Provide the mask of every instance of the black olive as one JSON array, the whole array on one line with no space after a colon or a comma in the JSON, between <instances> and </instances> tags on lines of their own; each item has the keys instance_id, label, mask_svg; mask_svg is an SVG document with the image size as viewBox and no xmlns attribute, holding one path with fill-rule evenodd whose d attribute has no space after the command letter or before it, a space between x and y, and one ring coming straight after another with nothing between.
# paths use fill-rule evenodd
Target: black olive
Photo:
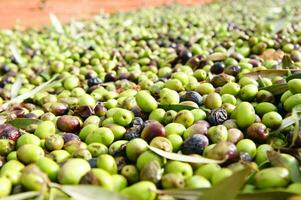
<instances>
[{"instance_id":1,"label":"black olive","mask_svg":"<svg viewBox=\"0 0 301 200\"><path fill-rule=\"evenodd\" d=\"M200 134L194 134L186 139L183 144L182 148L182 152L185 154L202 154L205 147L208 146L209 142L208 138L204 135Z\"/></svg>"},{"instance_id":2,"label":"black olive","mask_svg":"<svg viewBox=\"0 0 301 200\"><path fill-rule=\"evenodd\" d=\"M211 73L215 74L219 74L223 72L224 71L224 67L225 67L223 63L221 62L218 62L214 63L210 69Z\"/></svg>"}]
</instances>

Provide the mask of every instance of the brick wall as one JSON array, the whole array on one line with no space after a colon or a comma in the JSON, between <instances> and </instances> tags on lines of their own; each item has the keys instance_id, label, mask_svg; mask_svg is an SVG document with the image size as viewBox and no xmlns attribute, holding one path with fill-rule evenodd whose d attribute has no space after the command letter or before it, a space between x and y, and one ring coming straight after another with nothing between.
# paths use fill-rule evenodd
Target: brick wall
<instances>
[{"instance_id":1,"label":"brick wall","mask_svg":"<svg viewBox=\"0 0 301 200\"><path fill-rule=\"evenodd\" d=\"M104 10L106 12L110 12L125 11L132 10L139 7L154 6L158 6L164 4L178 3L185 4L193 4L207 2L211 0L46 0L43 10L41 7L41 0L0 0L0 28L10 28L16 25L16 24L27 27L29 26L38 27L50 23L48 16L49 12L53 12L62 22L66 22L72 18L86 18L98 14L100 10Z\"/></svg>"}]
</instances>

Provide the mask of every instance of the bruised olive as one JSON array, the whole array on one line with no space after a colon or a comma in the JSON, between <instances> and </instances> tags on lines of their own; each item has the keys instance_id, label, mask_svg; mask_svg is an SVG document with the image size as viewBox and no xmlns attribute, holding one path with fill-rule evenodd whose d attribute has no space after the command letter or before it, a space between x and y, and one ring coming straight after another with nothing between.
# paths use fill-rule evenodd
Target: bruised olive
<instances>
[{"instance_id":1,"label":"bruised olive","mask_svg":"<svg viewBox=\"0 0 301 200\"><path fill-rule=\"evenodd\" d=\"M9 124L1 124L0 127L0 139L8 139L14 141L16 141L21 135L18 129L13 126Z\"/></svg>"},{"instance_id":2,"label":"bruised olive","mask_svg":"<svg viewBox=\"0 0 301 200\"><path fill-rule=\"evenodd\" d=\"M79 131L81 125L79 119L77 117L69 115L66 115L59 117L56 124L58 129L65 132L75 133L75 132Z\"/></svg>"},{"instance_id":3,"label":"bruised olive","mask_svg":"<svg viewBox=\"0 0 301 200\"><path fill-rule=\"evenodd\" d=\"M261 123L253 123L247 128L246 135L249 138L260 143L262 143L267 140L269 133L269 132L265 125Z\"/></svg>"},{"instance_id":4,"label":"bruised olive","mask_svg":"<svg viewBox=\"0 0 301 200\"><path fill-rule=\"evenodd\" d=\"M85 119L94 114L94 111L92 107L84 105L85 106L80 106L75 109L74 111L74 115L81 117L81 118Z\"/></svg>"},{"instance_id":5,"label":"bruised olive","mask_svg":"<svg viewBox=\"0 0 301 200\"><path fill-rule=\"evenodd\" d=\"M142 138L146 141L148 142L152 140L154 138L158 136L165 136L165 129L163 125L158 122L154 121L152 122L151 122L147 125L144 126L146 127L142 130L141 137Z\"/></svg>"}]
</instances>

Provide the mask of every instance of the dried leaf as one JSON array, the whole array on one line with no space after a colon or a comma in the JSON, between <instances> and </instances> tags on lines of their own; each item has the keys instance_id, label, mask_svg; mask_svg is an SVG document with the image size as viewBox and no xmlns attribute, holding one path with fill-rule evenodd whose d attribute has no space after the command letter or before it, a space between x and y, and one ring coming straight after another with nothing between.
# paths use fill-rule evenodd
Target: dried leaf
<instances>
[{"instance_id":1,"label":"dried leaf","mask_svg":"<svg viewBox=\"0 0 301 200\"><path fill-rule=\"evenodd\" d=\"M208 55L206 59L212 61L220 61L224 60L228 57L228 53L227 52L225 53L218 52Z\"/></svg>"},{"instance_id":2,"label":"dried leaf","mask_svg":"<svg viewBox=\"0 0 301 200\"><path fill-rule=\"evenodd\" d=\"M14 82L11 88L11 99L12 99L16 97L18 93L21 88L22 84L22 79L21 77L17 77L16 81Z\"/></svg>"},{"instance_id":3,"label":"dried leaf","mask_svg":"<svg viewBox=\"0 0 301 200\"><path fill-rule=\"evenodd\" d=\"M260 70L252 72L251 72L244 74L244 76L258 80L258 76L261 76L262 78L266 77L267 78L273 78L275 76L286 76L290 75L291 72L297 72L301 71L300 69L269 69L265 70Z\"/></svg>"},{"instance_id":4,"label":"dried leaf","mask_svg":"<svg viewBox=\"0 0 301 200\"><path fill-rule=\"evenodd\" d=\"M285 67L283 68L287 67L288 68L292 66L293 64L293 62L290 56L288 55L284 55L283 59L282 60L282 67Z\"/></svg>"},{"instance_id":5,"label":"dried leaf","mask_svg":"<svg viewBox=\"0 0 301 200\"><path fill-rule=\"evenodd\" d=\"M210 159L200 156L192 156L175 153L167 152L157 148L156 147L148 146L149 149L155 153L165 158L172 160L180 161L184 162L195 163L222 163L226 161L226 159L222 160L216 160Z\"/></svg>"},{"instance_id":6,"label":"dried leaf","mask_svg":"<svg viewBox=\"0 0 301 200\"><path fill-rule=\"evenodd\" d=\"M284 54L283 52L279 50L277 51L276 51L273 49L269 49L265 51L258 57L261 57L262 59L267 61L272 60L281 60L283 58Z\"/></svg>"},{"instance_id":7,"label":"dried leaf","mask_svg":"<svg viewBox=\"0 0 301 200\"><path fill-rule=\"evenodd\" d=\"M79 185L75 186L67 185L63 185L58 187L60 189L71 197L75 200L94 200L99 199L120 200L129 200L128 198L121 196L118 193L109 191L99 186L85 185Z\"/></svg>"}]
</instances>

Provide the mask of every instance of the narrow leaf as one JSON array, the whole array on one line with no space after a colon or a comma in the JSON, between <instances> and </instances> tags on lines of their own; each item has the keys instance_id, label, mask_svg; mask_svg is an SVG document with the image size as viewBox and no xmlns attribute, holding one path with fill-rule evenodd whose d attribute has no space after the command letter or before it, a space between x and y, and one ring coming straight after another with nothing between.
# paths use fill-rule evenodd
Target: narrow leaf
<instances>
[{"instance_id":1,"label":"narrow leaf","mask_svg":"<svg viewBox=\"0 0 301 200\"><path fill-rule=\"evenodd\" d=\"M233 200L238 195L240 190L245 183L248 177L253 171L253 170L250 166L246 166L246 168L233 174L233 175L227 178L226 178L215 186L211 188L202 195L200 195L198 199L201 200L205 200L203 199L210 200L215 200L219 199L228 200Z\"/></svg>"},{"instance_id":2,"label":"narrow leaf","mask_svg":"<svg viewBox=\"0 0 301 200\"><path fill-rule=\"evenodd\" d=\"M226 159L222 160L216 160L210 159L200 156L192 156L175 153L167 152L157 148L156 147L148 146L149 149L155 153L163 157L171 160L175 160L184 162L195 163L222 163L226 161Z\"/></svg>"},{"instance_id":3,"label":"narrow leaf","mask_svg":"<svg viewBox=\"0 0 301 200\"><path fill-rule=\"evenodd\" d=\"M288 85L285 83L281 84L277 84L265 87L261 87L260 90L266 90L270 92L275 95L279 95L283 93L288 90Z\"/></svg>"},{"instance_id":4,"label":"narrow leaf","mask_svg":"<svg viewBox=\"0 0 301 200\"><path fill-rule=\"evenodd\" d=\"M299 169L299 165L297 160L294 161L296 162L288 162L287 157L286 157L278 152L274 151L268 151L267 154L269 160L273 166L283 167L287 169L288 169L289 172L293 182L296 182L301 183L301 174Z\"/></svg>"},{"instance_id":5,"label":"narrow leaf","mask_svg":"<svg viewBox=\"0 0 301 200\"><path fill-rule=\"evenodd\" d=\"M23 60L20 54L19 53L19 52L15 44L13 43L9 45L10 50L13 56L17 63L21 65L22 63L23 65Z\"/></svg>"},{"instance_id":6,"label":"narrow leaf","mask_svg":"<svg viewBox=\"0 0 301 200\"><path fill-rule=\"evenodd\" d=\"M294 124L296 120L295 121L295 117L291 116L290 116L288 117L287 117L283 120L281 125L277 130L270 132L270 135L274 135L278 133L282 130ZM298 115L298 119L301 119L301 115L299 113Z\"/></svg>"},{"instance_id":7,"label":"narrow leaf","mask_svg":"<svg viewBox=\"0 0 301 200\"><path fill-rule=\"evenodd\" d=\"M200 188L196 189L177 189L161 190L157 190L157 192L156 193L160 195L166 195L171 196L177 199L190 200L196 200L198 196L199 196L209 189L210 188Z\"/></svg>"},{"instance_id":8,"label":"narrow leaf","mask_svg":"<svg viewBox=\"0 0 301 200\"><path fill-rule=\"evenodd\" d=\"M297 73L290 75L286 77L286 81L288 81L294 79L301 79L301 73Z\"/></svg>"},{"instance_id":9,"label":"narrow leaf","mask_svg":"<svg viewBox=\"0 0 301 200\"><path fill-rule=\"evenodd\" d=\"M281 31L286 28L287 24L287 21L289 21L285 18L283 18L275 22L273 27L272 34L275 34Z\"/></svg>"},{"instance_id":10,"label":"narrow leaf","mask_svg":"<svg viewBox=\"0 0 301 200\"><path fill-rule=\"evenodd\" d=\"M300 69L269 69L265 70L260 70L252 72L251 72L244 74L244 76L255 79L258 79L258 76L269 78L271 78L275 76L286 76L290 74L293 70L293 72L298 71L298 72L301 71Z\"/></svg>"},{"instance_id":11,"label":"narrow leaf","mask_svg":"<svg viewBox=\"0 0 301 200\"><path fill-rule=\"evenodd\" d=\"M7 122L7 123L12 125L13 126L17 128L24 129L26 129L28 126L36 124L34 125L39 125L37 124L41 123L41 120L36 119L22 118L17 118L15 119L14 119L10 121Z\"/></svg>"},{"instance_id":12,"label":"narrow leaf","mask_svg":"<svg viewBox=\"0 0 301 200\"><path fill-rule=\"evenodd\" d=\"M292 113L292 117L294 118L295 122L295 124L293 134L292 141L290 147L294 146L295 145L295 141L296 141L299 135L299 128L300 128L299 124L299 120L300 120L298 115L297 108L293 108Z\"/></svg>"},{"instance_id":13,"label":"narrow leaf","mask_svg":"<svg viewBox=\"0 0 301 200\"><path fill-rule=\"evenodd\" d=\"M54 14L50 13L49 16L52 24L55 29L58 33L64 33L63 27L62 26L59 20Z\"/></svg>"},{"instance_id":14,"label":"narrow leaf","mask_svg":"<svg viewBox=\"0 0 301 200\"><path fill-rule=\"evenodd\" d=\"M265 191L267 192L262 192L246 193L240 194L234 199L237 200L283 200L288 199L293 196L297 196L296 194L285 191Z\"/></svg>"},{"instance_id":15,"label":"narrow leaf","mask_svg":"<svg viewBox=\"0 0 301 200\"><path fill-rule=\"evenodd\" d=\"M9 197L4 197L0 199L2 200L23 200L36 197L41 193L32 191L30 192L26 192L18 194L7 196Z\"/></svg>"},{"instance_id":16,"label":"narrow leaf","mask_svg":"<svg viewBox=\"0 0 301 200\"><path fill-rule=\"evenodd\" d=\"M71 197L75 200L94 200L99 199L120 200L128 200L128 198L121 196L117 193L109 191L104 189L99 186L84 185L72 186L65 185L59 187L60 189Z\"/></svg>"},{"instance_id":17,"label":"narrow leaf","mask_svg":"<svg viewBox=\"0 0 301 200\"><path fill-rule=\"evenodd\" d=\"M191 110L196 109L196 107L184 105L178 104L173 104L169 105L163 104L159 104L159 106L158 107L163 109L167 111L169 110L173 110L179 112L177 111L186 110Z\"/></svg>"},{"instance_id":18,"label":"narrow leaf","mask_svg":"<svg viewBox=\"0 0 301 200\"><path fill-rule=\"evenodd\" d=\"M0 106L0 111L6 110L9 106L13 104L17 104L22 102L27 99L34 96L34 95L48 87L50 84L60 78L58 77L60 76L54 76L53 78L30 91L27 92L21 95L16 97L16 98L10 100Z\"/></svg>"},{"instance_id":19,"label":"narrow leaf","mask_svg":"<svg viewBox=\"0 0 301 200\"><path fill-rule=\"evenodd\" d=\"M22 81L21 77L17 77L16 81L14 82L11 88L11 99L15 98L17 95L22 85Z\"/></svg>"}]
</instances>

